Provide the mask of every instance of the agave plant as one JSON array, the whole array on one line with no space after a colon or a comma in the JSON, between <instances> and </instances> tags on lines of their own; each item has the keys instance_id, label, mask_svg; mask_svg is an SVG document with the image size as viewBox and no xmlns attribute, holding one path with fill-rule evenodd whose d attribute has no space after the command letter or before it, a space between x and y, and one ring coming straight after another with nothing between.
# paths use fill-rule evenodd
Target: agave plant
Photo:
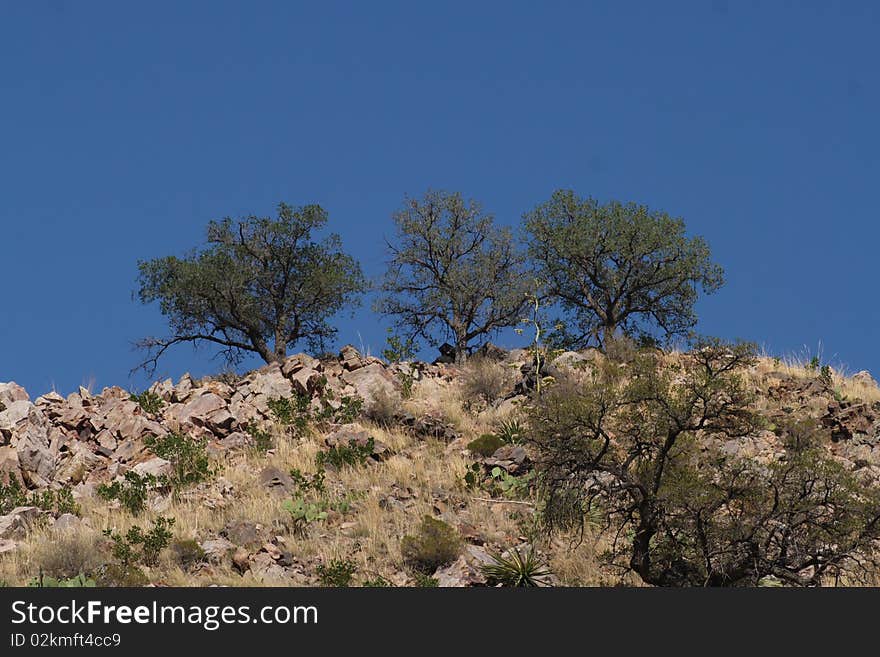
<instances>
[{"instance_id":1,"label":"agave plant","mask_svg":"<svg viewBox=\"0 0 880 657\"><path fill-rule=\"evenodd\" d=\"M498 553L490 554L492 562L481 567L483 573L489 581L509 587L535 587L548 585L548 579L551 573L546 563L531 545L523 550L516 548L505 554Z\"/></svg>"},{"instance_id":2,"label":"agave plant","mask_svg":"<svg viewBox=\"0 0 880 657\"><path fill-rule=\"evenodd\" d=\"M526 429L523 423L516 419L501 422L495 435L506 443L520 443L524 437Z\"/></svg>"}]
</instances>

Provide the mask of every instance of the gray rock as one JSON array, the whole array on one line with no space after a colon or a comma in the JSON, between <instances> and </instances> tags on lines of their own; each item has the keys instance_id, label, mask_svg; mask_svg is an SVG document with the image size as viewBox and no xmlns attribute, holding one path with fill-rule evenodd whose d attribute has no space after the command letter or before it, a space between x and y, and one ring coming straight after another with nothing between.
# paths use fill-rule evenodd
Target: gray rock
<instances>
[{"instance_id":1,"label":"gray rock","mask_svg":"<svg viewBox=\"0 0 880 657\"><path fill-rule=\"evenodd\" d=\"M38 507L31 506L15 507L9 514L0 517L0 539L19 540L23 540L27 535L36 525L42 516L42 513Z\"/></svg>"}]
</instances>

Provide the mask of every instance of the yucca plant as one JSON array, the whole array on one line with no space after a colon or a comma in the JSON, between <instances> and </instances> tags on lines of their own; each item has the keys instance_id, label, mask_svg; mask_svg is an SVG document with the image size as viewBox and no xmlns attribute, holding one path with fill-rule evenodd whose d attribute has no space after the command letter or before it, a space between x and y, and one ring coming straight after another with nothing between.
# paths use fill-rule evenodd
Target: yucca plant
<instances>
[{"instance_id":1,"label":"yucca plant","mask_svg":"<svg viewBox=\"0 0 880 657\"><path fill-rule=\"evenodd\" d=\"M500 553L489 554L493 562L480 568L490 583L500 584L507 587L536 587L549 585L547 579L551 574L546 562L540 556L534 548L530 546L523 550L516 548L508 552L506 556Z\"/></svg>"},{"instance_id":2,"label":"yucca plant","mask_svg":"<svg viewBox=\"0 0 880 657\"><path fill-rule=\"evenodd\" d=\"M523 423L516 419L501 422L495 434L499 438L506 443L518 443L522 441L525 436L526 428Z\"/></svg>"}]
</instances>

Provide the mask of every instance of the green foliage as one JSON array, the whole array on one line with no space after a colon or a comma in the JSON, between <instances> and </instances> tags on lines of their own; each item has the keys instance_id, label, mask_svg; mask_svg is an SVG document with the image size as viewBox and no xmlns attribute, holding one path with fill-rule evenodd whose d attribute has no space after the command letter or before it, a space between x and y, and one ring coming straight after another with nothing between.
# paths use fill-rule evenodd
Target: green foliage
<instances>
[{"instance_id":1,"label":"green foliage","mask_svg":"<svg viewBox=\"0 0 880 657\"><path fill-rule=\"evenodd\" d=\"M552 303L558 301L568 314L575 331L568 333L567 348L582 347L594 339L603 341L619 330L632 337L657 331L667 336L686 335L695 324L694 306L699 288L710 294L723 284L722 268L711 262L709 247L701 237L686 237L684 221L637 204L613 201L603 205L591 198L580 198L571 190L558 190L550 199L526 215L525 226L529 240L529 252Z\"/></svg>"},{"instance_id":2,"label":"green foliage","mask_svg":"<svg viewBox=\"0 0 880 657\"><path fill-rule=\"evenodd\" d=\"M119 563L124 568L141 564L150 566L157 563L161 551L167 547L173 535L171 529L176 519L159 516L154 520L151 528L146 531L139 526L131 526L125 534L121 534L111 529L104 530L103 534L109 538L112 544L111 551L113 556Z\"/></svg>"},{"instance_id":3,"label":"green foliage","mask_svg":"<svg viewBox=\"0 0 880 657\"><path fill-rule=\"evenodd\" d=\"M327 321L333 315L356 304L366 285L360 266L354 258L342 251L341 239L334 233L318 242L311 235L325 226L328 218L326 211L316 204L294 208L281 202L275 218L251 216L237 221L228 218L208 223L206 246L181 258L172 256L139 262L138 299L145 304L156 302L169 323L171 335L165 338L146 338L138 344L148 352L148 359L142 364L150 373L154 370L158 359L171 346L182 343L207 343L221 347L230 365L236 363L248 352L255 353L268 363L282 361L289 347L303 340L319 352L336 331Z\"/></svg>"},{"instance_id":4,"label":"green foliage","mask_svg":"<svg viewBox=\"0 0 880 657\"><path fill-rule=\"evenodd\" d=\"M464 200L460 193L428 191L421 199L406 198L402 209L394 215L396 238L388 244L391 259L381 287L382 293L375 306L377 311L392 316L416 338L421 337L433 345L439 344L438 334L451 334L457 362L464 362L472 342L482 339L502 328L516 324L525 301L524 259L518 251L509 229L495 225L493 216L485 213L477 202Z\"/></svg>"},{"instance_id":5,"label":"green foliage","mask_svg":"<svg viewBox=\"0 0 880 657\"><path fill-rule=\"evenodd\" d=\"M102 484L98 486L96 492L102 498L108 500L118 500L124 508L128 510L132 515L138 515L145 510L149 492L159 484L158 479L154 475L148 474L141 475L133 470L129 470L123 476L123 480L116 480L109 484Z\"/></svg>"},{"instance_id":6,"label":"green foliage","mask_svg":"<svg viewBox=\"0 0 880 657\"><path fill-rule=\"evenodd\" d=\"M375 576L370 578L363 581L362 586L364 588L385 588L394 586L390 581L380 575Z\"/></svg>"},{"instance_id":7,"label":"green foliage","mask_svg":"<svg viewBox=\"0 0 880 657\"><path fill-rule=\"evenodd\" d=\"M310 396L300 393L296 393L291 397L285 397L267 400L267 404L270 410L279 422L286 426L293 426L297 434L302 434L307 430L309 421L311 420Z\"/></svg>"},{"instance_id":8,"label":"green foliage","mask_svg":"<svg viewBox=\"0 0 880 657\"><path fill-rule=\"evenodd\" d=\"M194 566L204 561L206 554L197 541L190 539L179 539L172 542L170 546L170 551L176 563L185 570L189 570Z\"/></svg>"},{"instance_id":9,"label":"green foliage","mask_svg":"<svg viewBox=\"0 0 880 657\"><path fill-rule=\"evenodd\" d=\"M95 580L89 578L81 573L71 578L53 578L40 572L39 576L35 577L28 583L28 587L35 588L89 588L97 586Z\"/></svg>"},{"instance_id":10,"label":"green foliage","mask_svg":"<svg viewBox=\"0 0 880 657\"><path fill-rule=\"evenodd\" d=\"M498 437L505 443L512 444L517 444L523 442L526 434L526 427L519 419L512 419L501 422L495 434Z\"/></svg>"},{"instance_id":11,"label":"green foliage","mask_svg":"<svg viewBox=\"0 0 880 657\"><path fill-rule=\"evenodd\" d=\"M293 530L297 535L304 536L307 534L309 527L312 523L325 520L328 515L325 504L313 501L308 501L303 497L297 497L291 500L287 500L282 504L282 508L290 514L293 524Z\"/></svg>"},{"instance_id":12,"label":"green foliage","mask_svg":"<svg viewBox=\"0 0 880 657\"><path fill-rule=\"evenodd\" d=\"M404 338L397 334L394 329L389 327L387 330L387 346L382 352L383 358L390 363L399 363L405 361L410 361L414 359L419 349L419 346L412 337Z\"/></svg>"},{"instance_id":13,"label":"green foliage","mask_svg":"<svg viewBox=\"0 0 880 657\"><path fill-rule=\"evenodd\" d=\"M536 453L544 515L551 529L583 529L586 516L598 509L603 515L603 531L609 532L607 559L616 567L633 571L648 584L666 586L753 586L771 574L788 585L812 586L840 576L856 582L878 564L874 542L880 538L880 491L861 485L854 475L828 455L817 423L795 423L778 428L785 454L765 464L729 448L740 438L752 435L766 424L753 410L753 395L742 373L755 362L754 345L728 344L716 340L704 342L671 365L654 352L639 352L627 363L604 359L593 365L591 385L556 387L530 407L530 441Z\"/></svg>"},{"instance_id":14,"label":"green foliage","mask_svg":"<svg viewBox=\"0 0 880 657\"><path fill-rule=\"evenodd\" d=\"M98 575L97 582L100 587L122 587L126 588L141 587L145 586L149 584L149 580L142 569L132 564L126 565L115 563L111 563L106 565L102 572Z\"/></svg>"},{"instance_id":15,"label":"green foliage","mask_svg":"<svg viewBox=\"0 0 880 657\"><path fill-rule=\"evenodd\" d=\"M401 542L401 553L405 562L417 572L428 574L433 573L437 568L447 565L456 559L462 550L462 541L455 529L442 520L425 515L422 520L415 534L404 536Z\"/></svg>"},{"instance_id":16,"label":"green foliage","mask_svg":"<svg viewBox=\"0 0 880 657\"><path fill-rule=\"evenodd\" d=\"M252 446L255 452L259 454L266 454L273 446L274 442L271 435L268 431L262 430L255 426L251 425L246 429L252 440Z\"/></svg>"},{"instance_id":17,"label":"green foliage","mask_svg":"<svg viewBox=\"0 0 880 657\"><path fill-rule=\"evenodd\" d=\"M342 588L350 586L353 576L357 571L356 565L351 561L347 559L335 559L326 564L318 564L317 571L321 585L325 587L338 587Z\"/></svg>"},{"instance_id":18,"label":"green foliage","mask_svg":"<svg viewBox=\"0 0 880 657\"><path fill-rule=\"evenodd\" d=\"M352 467L363 466L372 455L375 447L375 441L371 436L365 444L361 445L354 439L349 440L348 445L343 445L339 444L320 452L316 456L316 465L322 469L326 464L339 469L346 467Z\"/></svg>"},{"instance_id":19,"label":"green foliage","mask_svg":"<svg viewBox=\"0 0 880 657\"><path fill-rule=\"evenodd\" d=\"M536 476L534 471L529 472L522 475L515 476L496 466L492 468L489 474L488 480L484 481L483 486L493 497L499 496L511 499L522 499L528 497L531 491Z\"/></svg>"},{"instance_id":20,"label":"green foliage","mask_svg":"<svg viewBox=\"0 0 880 657\"><path fill-rule=\"evenodd\" d=\"M491 563L480 567L483 573L491 583L498 584L508 587L534 587L546 585L547 579L551 574L547 564L532 546L523 550L517 549L509 550L507 557L499 553L490 553Z\"/></svg>"},{"instance_id":21,"label":"green foliage","mask_svg":"<svg viewBox=\"0 0 880 657\"><path fill-rule=\"evenodd\" d=\"M826 364L821 367L818 379L826 386L829 387L833 387L833 374L830 366Z\"/></svg>"},{"instance_id":22,"label":"green foliage","mask_svg":"<svg viewBox=\"0 0 880 657\"><path fill-rule=\"evenodd\" d=\"M170 433L160 437L147 437L143 443L159 457L167 460L171 463L172 471L170 475L164 476L161 480L163 484L169 486L173 491L178 492L189 486L197 484L208 479L214 474L210 466L205 443L186 434Z\"/></svg>"},{"instance_id":23,"label":"green foliage","mask_svg":"<svg viewBox=\"0 0 880 657\"><path fill-rule=\"evenodd\" d=\"M810 360L804 367L809 371L815 371L820 368L821 361L819 356L813 356Z\"/></svg>"},{"instance_id":24,"label":"green foliage","mask_svg":"<svg viewBox=\"0 0 880 657\"><path fill-rule=\"evenodd\" d=\"M129 399L137 403L147 414L155 414L159 412L164 404L164 400L157 394L148 390L139 394L131 393Z\"/></svg>"},{"instance_id":25,"label":"green foliage","mask_svg":"<svg viewBox=\"0 0 880 657\"><path fill-rule=\"evenodd\" d=\"M314 474L310 475L302 473L300 469L290 469L290 475L297 489L302 493L312 493L323 494L325 491L325 484L326 474L322 467Z\"/></svg>"},{"instance_id":26,"label":"green foliage","mask_svg":"<svg viewBox=\"0 0 880 657\"><path fill-rule=\"evenodd\" d=\"M66 513L78 514L80 510L79 504L74 500L72 491L69 487L65 486L57 490L48 489L34 492L29 494L17 478L10 477L5 485L0 478L0 515L5 515L11 512L14 508L22 506L35 506L56 516Z\"/></svg>"},{"instance_id":27,"label":"green foliage","mask_svg":"<svg viewBox=\"0 0 880 657\"><path fill-rule=\"evenodd\" d=\"M467 449L473 453L485 457L491 457L495 451L506 444L504 440L499 436L495 434L484 434L467 444Z\"/></svg>"},{"instance_id":28,"label":"green foliage","mask_svg":"<svg viewBox=\"0 0 880 657\"><path fill-rule=\"evenodd\" d=\"M363 410L364 402L362 398L355 396L344 396L339 400L339 404L336 408L328 402L332 399L332 394L328 389L320 398L322 405L322 409L316 414L315 419L320 422L331 422L337 424L350 424L359 418Z\"/></svg>"},{"instance_id":29,"label":"green foliage","mask_svg":"<svg viewBox=\"0 0 880 657\"><path fill-rule=\"evenodd\" d=\"M419 588L437 588L439 585L439 580L427 574L420 572L414 573L415 585Z\"/></svg>"}]
</instances>

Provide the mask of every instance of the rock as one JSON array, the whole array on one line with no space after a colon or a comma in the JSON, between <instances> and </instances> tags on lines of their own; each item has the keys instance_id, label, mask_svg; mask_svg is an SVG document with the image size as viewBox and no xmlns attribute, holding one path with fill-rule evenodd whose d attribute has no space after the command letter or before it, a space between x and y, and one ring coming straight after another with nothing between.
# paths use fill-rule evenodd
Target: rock
<instances>
[{"instance_id":1,"label":"rock","mask_svg":"<svg viewBox=\"0 0 880 657\"><path fill-rule=\"evenodd\" d=\"M10 401L6 406L5 410L0 411L0 434L4 435L8 439L18 424L28 418L31 410L35 406L30 401L22 400Z\"/></svg>"},{"instance_id":2,"label":"rock","mask_svg":"<svg viewBox=\"0 0 880 657\"><path fill-rule=\"evenodd\" d=\"M370 433L357 424L344 425L338 430L325 438L325 442L328 447L345 446L349 446L353 444L359 447L366 447L372 437ZM373 448L371 456L381 461L388 453L387 446L373 438Z\"/></svg>"},{"instance_id":3,"label":"rock","mask_svg":"<svg viewBox=\"0 0 880 657\"><path fill-rule=\"evenodd\" d=\"M20 468L19 464L18 455L14 447L10 446L0 447L0 484L7 484L12 477L21 483L22 481Z\"/></svg>"},{"instance_id":4,"label":"rock","mask_svg":"<svg viewBox=\"0 0 880 657\"><path fill-rule=\"evenodd\" d=\"M325 379L321 373L311 368L303 368L288 377L293 387L294 391L299 394L311 396L321 388L322 383Z\"/></svg>"},{"instance_id":5,"label":"rock","mask_svg":"<svg viewBox=\"0 0 880 657\"><path fill-rule=\"evenodd\" d=\"M555 358L553 359L552 364L558 367L575 370L581 369L590 359L584 355L573 351L567 351L560 354Z\"/></svg>"},{"instance_id":6,"label":"rock","mask_svg":"<svg viewBox=\"0 0 880 657\"><path fill-rule=\"evenodd\" d=\"M396 392L394 379L381 364L373 363L351 371L347 371L342 374L342 380L355 388L357 395L364 400L365 407L369 407L375 399L375 394L381 391L388 395L392 395Z\"/></svg>"},{"instance_id":7,"label":"rock","mask_svg":"<svg viewBox=\"0 0 880 657\"><path fill-rule=\"evenodd\" d=\"M878 384L869 371L863 370L858 372L851 377L853 382L869 386L878 387Z\"/></svg>"},{"instance_id":8,"label":"rock","mask_svg":"<svg viewBox=\"0 0 880 657\"><path fill-rule=\"evenodd\" d=\"M476 351L475 355L492 361L501 362L507 359L508 353L506 350L491 343L492 342L487 342Z\"/></svg>"},{"instance_id":9,"label":"rock","mask_svg":"<svg viewBox=\"0 0 880 657\"><path fill-rule=\"evenodd\" d=\"M504 445L495 451L491 457L482 460L483 464L490 468L498 466L510 474L520 474L528 470L531 464L526 452L520 445Z\"/></svg>"},{"instance_id":10,"label":"rock","mask_svg":"<svg viewBox=\"0 0 880 657\"><path fill-rule=\"evenodd\" d=\"M491 559L485 549L477 546L468 545L461 556L448 566L440 568L434 573L434 577L438 582L438 587L464 587L485 585L487 581L481 570L481 566L490 563Z\"/></svg>"},{"instance_id":11,"label":"rock","mask_svg":"<svg viewBox=\"0 0 880 657\"><path fill-rule=\"evenodd\" d=\"M232 561L235 568L243 575L249 568L250 564L250 555L247 549L243 547L239 547L234 550Z\"/></svg>"},{"instance_id":12,"label":"rock","mask_svg":"<svg viewBox=\"0 0 880 657\"><path fill-rule=\"evenodd\" d=\"M210 392L198 396L182 406L176 405L169 411L169 416L181 424L195 424L198 426L205 426L210 415L226 407L226 403L224 399L218 395Z\"/></svg>"},{"instance_id":13,"label":"rock","mask_svg":"<svg viewBox=\"0 0 880 657\"><path fill-rule=\"evenodd\" d=\"M205 557L209 562L221 564L227 561L231 553L236 550L235 545L231 542L224 538L218 536L218 538L206 540L199 545L205 553ZM245 559L247 559L247 551L240 547L244 551Z\"/></svg>"},{"instance_id":14,"label":"rock","mask_svg":"<svg viewBox=\"0 0 880 657\"><path fill-rule=\"evenodd\" d=\"M265 540L265 533L262 526L250 521L242 520L238 520L228 523L221 532L223 536L237 546L250 548L254 549L262 545Z\"/></svg>"},{"instance_id":15,"label":"rock","mask_svg":"<svg viewBox=\"0 0 880 657\"><path fill-rule=\"evenodd\" d=\"M272 466L268 466L260 472L259 478L259 482L261 486L272 489L281 489L288 492L294 491L296 487L294 482L290 475L276 467Z\"/></svg>"},{"instance_id":16,"label":"rock","mask_svg":"<svg viewBox=\"0 0 880 657\"><path fill-rule=\"evenodd\" d=\"M19 401L29 401L29 397L25 389L12 381L7 383L0 383L0 404L8 407L13 403Z\"/></svg>"},{"instance_id":17,"label":"rock","mask_svg":"<svg viewBox=\"0 0 880 657\"><path fill-rule=\"evenodd\" d=\"M340 358L343 368L348 371L354 371L364 367L364 362L359 352L351 345L346 345L340 352Z\"/></svg>"},{"instance_id":18,"label":"rock","mask_svg":"<svg viewBox=\"0 0 880 657\"><path fill-rule=\"evenodd\" d=\"M152 475L158 477L169 474L172 469L171 463L167 460L159 457L153 457L132 467L132 470L140 475Z\"/></svg>"},{"instance_id":19,"label":"rock","mask_svg":"<svg viewBox=\"0 0 880 657\"><path fill-rule=\"evenodd\" d=\"M0 517L0 539L23 540L34 527L42 516L42 513L38 507L31 506L15 507L9 514Z\"/></svg>"},{"instance_id":20,"label":"rock","mask_svg":"<svg viewBox=\"0 0 880 657\"><path fill-rule=\"evenodd\" d=\"M260 552L251 559L250 566L250 572L258 581L265 582L279 581L285 578L285 572L284 568L278 565L270 554L265 552Z\"/></svg>"},{"instance_id":21,"label":"rock","mask_svg":"<svg viewBox=\"0 0 880 657\"><path fill-rule=\"evenodd\" d=\"M291 356L285 360L281 368L282 373L284 377L289 378L294 374L304 369L308 369L318 371L322 368L320 361L306 354L301 353Z\"/></svg>"},{"instance_id":22,"label":"rock","mask_svg":"<svg viewBox=\"0 0 880 657\"><path fill-rule=\"evenodd\" d=\"M82 525L82 519L75 515L70 513L66 513L59 516L52 525L54 530L64 532L74 530Z\"/></svg>"}]
</instances>

